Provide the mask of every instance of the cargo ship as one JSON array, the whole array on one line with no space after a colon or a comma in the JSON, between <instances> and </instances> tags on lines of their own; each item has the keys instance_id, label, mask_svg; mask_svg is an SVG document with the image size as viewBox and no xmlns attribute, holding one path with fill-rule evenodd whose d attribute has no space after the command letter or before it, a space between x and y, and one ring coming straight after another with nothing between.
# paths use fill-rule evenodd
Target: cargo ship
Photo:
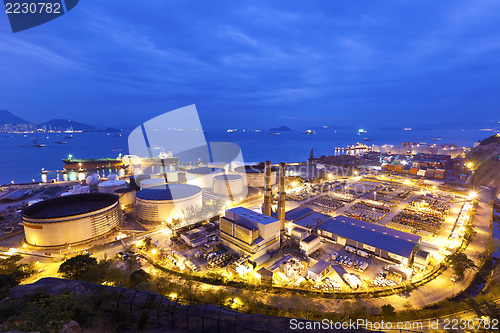
<instances>
[{"instance_id":1,"label":"cargo ship","mask_svg":"<svg viewBox=\"0 0 500 333\"><path fill-rule=\"evenodd\" d=\"M124 167L123 162L121 157L113 158L88 159L87 159L74 159L70 157L62 160L65 164L63 167L64 170L76 171L81 170L94 170L98 169L107 168L115 169Z\"/></svg>"}]
</instances>

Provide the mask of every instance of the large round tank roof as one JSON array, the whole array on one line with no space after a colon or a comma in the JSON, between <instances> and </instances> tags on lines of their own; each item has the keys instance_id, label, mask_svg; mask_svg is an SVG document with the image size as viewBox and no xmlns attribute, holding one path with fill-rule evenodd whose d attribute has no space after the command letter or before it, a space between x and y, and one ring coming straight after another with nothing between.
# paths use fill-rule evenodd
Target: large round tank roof
<instances>
[{"instance_id":1,"label":"large round tank roof","mask_svg":"<svg viewBox=\"0 0 500 333\"><path fill-rule=\"evenodd\" d=\"M27 218L38 219L51 219L79 215L99 210L118 202L118 197L112 194L104 193L86 193L82 194L70 195L47 200L29 206L23 210L22 215Z\"/></svg>"},{"instance_id":2,"label":"large round tank roof","mask_svg":"<svg viewBox=\"0 0 500 333\"><path fill-rule=\"evenodd\" d=\"M119 180L119 179L117 180L109 180L102 182L97 186L102 187L107 187L118 186L122 186L128 183L124 180Z\"/></svg>"},{"instance_id":3,"label":"large round tank roof","mask_svg":"<svg viewBox=\"0 0 500 333\"><path fill-rule=\"evenodd\" d=\"M258 165L240 166L235 168L236 173L237 172L244 173L264 173L265 169L265 168L264 164L256 164ZM275 172L278 171L278 167L274 166L271 166L271 172Z\"/></svg>"},{"instance_id":4,"label":"large round tank roof","mask_svg":"<svg viewBox=\"0 0 500 333\"><path fill-rule=\"evenodd\" d=\"M225 175L219 175L214 177L214 180L223 181L241 180L243 179L243 177L239 175L232 174L229 174Z\"/></svg>"},{"instance_id":5,"label":"large round tank roof","mask_svg":"<svg viewBox=\"0 0 500 333\"><path fill-rule=\"evenodd\" d=\"M191 174L197 174L204 175L213 173L217 173L224 172L224 170L220 168L202 167L198 168L196 168L188 170L187 172Z\"/></svg>"},{"instance_id":6,"label":"large round tank roof","mask_svg":"<svg viewBox=\"0 0 500 333\"><path fill-rule=\"evenodd\" d=\"M185 184L172 184L163 186L153 187L141 190L136 193L136 197L140 199L146 200L157 201L163 201L179 199L187 198L195 195L201 192L201 188L197 186L193 185Z\"/></svg>"}]
</instances>

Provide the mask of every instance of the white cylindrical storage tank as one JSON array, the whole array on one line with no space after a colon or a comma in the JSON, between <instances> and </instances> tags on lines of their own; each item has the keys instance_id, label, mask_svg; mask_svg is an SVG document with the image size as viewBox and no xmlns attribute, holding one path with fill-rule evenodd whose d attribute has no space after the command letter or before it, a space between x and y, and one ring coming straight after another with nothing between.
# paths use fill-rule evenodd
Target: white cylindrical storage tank
<instances>
[{"instance_id":1,"label":"white cylindrical storage tank","mask_svg":"<svg viewBox=\"0 0 500 333\"><path fill-rule=\"evenodd\" d=\"M69 195L48 200L29 206L23 210L22 216L26 240L29 245L44 247L51 246L64 246L89 240L104 235L120 225L120 216L118 204L118 197L114 195L106 193L90 193L86 194Z\"/></svg>"},{"instance_id":2,"label":"white cylindrical storage tank","mask_svg":"<svg viewBox=\"0 0 500 333\"><path fill-rule=\"evenodd\" d=\"M174 219L183 218L188 211L201 208L202 204L202 191L200 187L187 184L173 184L154 188L142 189L136 193L136 218L145 223L159 223L166 222L170 219Z\"/></svg>"},{"instance_id":3,"label":"white cylindrical storage tank","mask_svg":"<svg viewBox=\"0 0 500 333\"><path fill-rule=\"evenodd\" d=\"M101 193L107 193L114 194L116 190L127 187L128 183L124 180L108 180L98 184L98 191Z\"/></svg>"},{"instance_id":4,"label":"white cylindrical storage tank","mask_svg":"<svg viewBox=\"0 0 500 333\"><path fill-rule=\"evenodd\" d=\"M244 192L244 181L241 175L230 174L228 175L221 175L214 177L214 181L213 188L215 194L220 195L227 197L239 195Z\"/></svg>"},{"instance_id":5,"label":"white cylindrical storage tank","mask_svg":"<svg viewBox=\"0 0 500 333\"><path fill-rule=\"evenodd\" d=\"M207 167L212 168L216 168L223 169L225 173L229 173L230 169L230 163L226 162L212 162L207 164Z\"/></svg>"},{"instance_id":6,"label":"white cylindrical storage tank","mask_svg":"<svg viewBox=\"0 0 500 333\"><path fill-rule=\"evenodd\" d=\"M265 184L265 171L264 164L257 164L259 165L244 166L236 167L234 171L238 175L242 176L244 180L244 185L249 187L256 188L264 188ZM275 185L277 182L277 174L278 168L274 166L271 169L271 185Z\"/></svg>"},{"instance_id":7,"label":"white cylindrical storage tank","mask_svg":"<svg viewBox=\"0 0 500 333\"><path fill-rule=\"evenodd\" d=\"M136 191L131 187L125 187L127 188L116 189L115 193L119 198L119 202L121 209L128 213L133 209L135 202L135 197Z\"/></svg>"},{"instance_id":8,"label":"white cylindrical storage tank","mask_svg":"<svg viewBox=\"0 0 500 333\"><path fill-rule=\"evenodd\" d=\"M139 186L143 189L155 187L162 186L166 185L165 180L164 178L149 178L151 179L147 179L141 180Z\"/></svg>"},{"instance_id":9,"label":"white cylindrical storage tank","mask_svg":"<svg viewBox=\"0 0 500 333\"><path fill-rule=\"evenodd\" d=\"M166 172L165 172L167 180L168 183L177 182L179 181L178 171L168 171Z\"/></svg>"},{"instance_id":10,"label":"white cylindrical storage tank","mask_svg":"<svg viewBox=\"0 0 500 333\"><path fill-rule=\"evenodd\" d=\"M200 167L200 168L191 169L186 172L186 177L187 183L193 185L197 186L201 188L213 188L213 180L216 176L224 174L224 170L219 168Z\"/></svg>"}]
</instances>

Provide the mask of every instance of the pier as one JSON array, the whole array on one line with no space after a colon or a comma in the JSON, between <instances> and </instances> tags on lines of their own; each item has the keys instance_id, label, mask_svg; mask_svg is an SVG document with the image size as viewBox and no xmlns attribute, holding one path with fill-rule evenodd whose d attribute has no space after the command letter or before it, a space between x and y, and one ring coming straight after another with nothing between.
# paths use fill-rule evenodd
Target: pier
<instances>
[{"instance_id":1,"label":"pier","mask_svg":"<svg viewBox=\"0 0 500 333\"><path fill-rule=\"evenodd\" d=\"M368 146L357 143L356 145L351 145L344 148L339 147L335 147L335 156L342 155L349 155L353 156L360 155L364 153L373 151L373 146Z\"/></svg>"}]
</instances>

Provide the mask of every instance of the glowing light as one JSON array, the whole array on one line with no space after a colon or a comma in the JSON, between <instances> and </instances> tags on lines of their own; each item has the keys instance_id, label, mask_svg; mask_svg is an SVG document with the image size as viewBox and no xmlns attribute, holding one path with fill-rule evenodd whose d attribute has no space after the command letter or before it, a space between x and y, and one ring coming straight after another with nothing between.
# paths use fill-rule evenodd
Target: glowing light
<instances>
[{"instance_id":1,"label":"glowing light","mask_svg":"<svg viewBox=\"0 0 500 333\"><path fill-rule=\"evenodd\" d=\"M410 184L410 180L406 179L406 181L405 179L403 183L406 185L409 185Z\"/></svg>"},{"instance_id":2,"label":"glowing light","mask_svg":"<svg viewBox=\"0 0 500 333\"><path fill-rule=\"evenodd\" d=\"M68 156L69 159L72 159L72 155L70 153Z\"/></svg>"},{"instance_id":3,"label":"glowing light","mask_svg":"<svg viewBox=\"0 0 500 333\"><path fill-rule=\"evenodd\" d=\"M150 252L154 255L158 252L156 251L158 250L154 249Z\"/></svg>"},{"instance_id":4,"label":"glowing light","mask_svg":"<svg viewBox=\"0 0 500 333\"><path fill-rule=\"evenodd\" d=\"M166 219L166 222L169 224L171 224L173 220L170 216L169 218Z\"/></svg>"},{"instance_id":5,"label":"glowing light","mask_svg":"<svg viewBox=\"0 0 500 333\"><path fill-rule=\"evenodd\" d=\"M467 168L471 169L471 167L472 169L474 165L473 164L473 163L470 162L466 164Z\"/></svg>"},{"instance_id":6,"label":"glowing light","mask_svg":"<svg viewBox=\"0 0 500 333\"><path fill-rule=\"evenodd\" d=\"M177 297L178 296L177 293L170 293L168 297L173 300L175 300Z\"/></svg>"},{"instance_id":7,"label":"glowing light","mask_svg":"<svg viewBox=\"0 0 500 333\"><path fill-rule=\"evenodd\" d=\"M471 191L469 194L469 197L473 199L477 197L478 195L479 194L475 191Z\"/></svg>"},{"instance_id":8,"label":"glowing light","mask_svg":"<svg viewBox=\"0 0 500 333\"><path fill-rule=\"evenodd\" d=\"M80 181L85 180L85 174L83 173L79 173L78 176L78 180Z\"/></svg>"},{"instance_id":9,"label":"glowing light","mask_svg":"<svg viewBox=\"0 0 500 333\"><path fill-rule=\"evenodd\" d=\"M354 175L358 175L358 171L354 171Z\"/></svg>"},{"instance_id":10,"label":"glowing light","mask_svg":"<svg viewBox=\"0 0 500 333\"><path fill-rule=\"evenodd\" d=\"M139 241L136 241L135 245L136 243L136 247L137 245L138 247L142 246L142 240L137 240Z\"/></svg>"},{"instance_id":11,"label":"glowing light","mask_svg":"<svg viewBox=\"0 0 500 333\"><path fill-rule=\"evenodd\" d=\"M27 244L23 244L23 248L26 248L27 246Z\"/></svg>"},{"instance_id":12,"label":"glowing light","mask_svg":"<svg viewBox=\"0 0 500 333\"><path fill-rule=\"evenodd\" d=\"M295 182L292 182L291 186L292 184L292 187L296 187L297 186L297 182L293 181Z\"/></svg>"},{"instance_id":13,"label":"glowing light","mask_svg":"<svg viewBox=\"0 0 500 333\"><path fill-rule=\"evenodd\" d=\"M437 188L436 184L435 186L434 184L432 187L433 190L436 190Z\"/></svg>"},{"instance_id":14,"label":"glowing light","mask_svg":"<svg viewBox=\"0 0 500 333\"><path fill-rule=\"evenodd\" d=\"M333 177L333 176L330 172L328 175L329 180L330 179L334 178Z\"/></svg>"}]
</instances>

